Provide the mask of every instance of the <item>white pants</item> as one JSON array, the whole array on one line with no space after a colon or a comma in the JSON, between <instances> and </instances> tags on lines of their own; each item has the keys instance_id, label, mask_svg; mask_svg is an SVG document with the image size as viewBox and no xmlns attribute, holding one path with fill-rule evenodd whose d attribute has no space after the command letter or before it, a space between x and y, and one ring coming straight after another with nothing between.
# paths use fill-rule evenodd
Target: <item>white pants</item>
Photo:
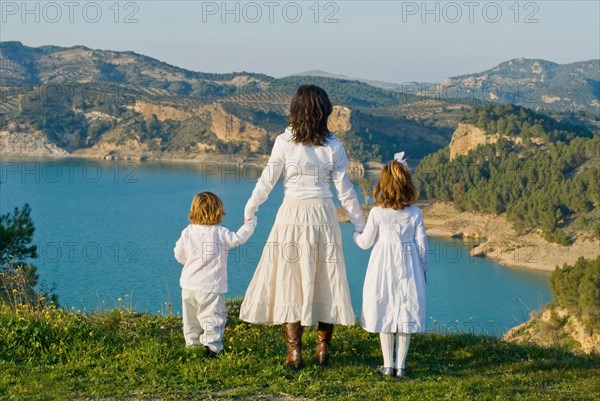
<instances>
[{"instance_id":1,"label":"white pants","mask_svg":"<svg viewBox=\"0 0 600 401\"><path fill-rule=\"evenodd\" d=\"M220 352L223 348L222 338L226 322L226 311L224 294L209 293L184 289L182 289L182 300L183 330L186 343L187 346L202 345L209 347L213 352Z\"/></svg>"}]
</instances>

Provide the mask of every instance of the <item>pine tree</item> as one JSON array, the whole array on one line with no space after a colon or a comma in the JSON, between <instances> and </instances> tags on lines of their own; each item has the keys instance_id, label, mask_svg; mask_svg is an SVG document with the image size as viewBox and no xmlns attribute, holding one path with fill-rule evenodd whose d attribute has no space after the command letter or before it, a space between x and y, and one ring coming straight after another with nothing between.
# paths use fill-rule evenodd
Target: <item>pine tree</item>
<instances>
[{"instance_id":1,"label":"pine tree","mask_svg":"<svg viewBox=\"0 0 600 401\"><path fill-rule=\"evenodd\" d=\"M56 301L56 296L37 289L39 279L36 266L30 263L30 259L34 259L37 255L37 246L32 244L35 228L30 215L31 211L29 204L25 204L22 208L15 208L12 214L8 213L0 216L0 301L14 306L21 304L38 305L49 300Z\"/></svg>"}]
</instances>

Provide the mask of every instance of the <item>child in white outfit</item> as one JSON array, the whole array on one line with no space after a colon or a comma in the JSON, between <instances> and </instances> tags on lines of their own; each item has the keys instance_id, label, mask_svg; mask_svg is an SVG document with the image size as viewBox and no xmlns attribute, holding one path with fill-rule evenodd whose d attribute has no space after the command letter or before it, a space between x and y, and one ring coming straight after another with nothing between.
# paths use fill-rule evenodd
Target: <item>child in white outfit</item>
<instances>
[{"instance_id":1,"label":"child in white outfit","mask_svg":"<svg viewBox=\"0 0 600 401\"><path fill-rule=\"evenodd\" d=\"M420 208L412 205L419 195L412 181L409 170L403 159L404 153L395 154L395 159L383 168L380 180L374 191L374 199L378 206L371 209L365 229L362 233L354 232L353 239L360 248L367 249L375 244L369 260L364 284L361 323L362 327L369 332L380 333L380 338L384 363L377 371L383 375L394 375L399 378L406 378L405 363L412 333L424 331L426 298L425 286L428 263L426 233ZM396 334L396 359L394 364L394 334Z\"/></svg>"},{"instance_id":2,"label":"child in white outfit","mask_svg":"<svg viewBox=\"0 0 600 401\"><path fill-rule=\"evenodd\" d=\"M227 291L227 255L230 248L244 244L252 234L256 225L256 219L249 220L235 233L220 225L224 212L223 204L220 198L209 192L203 192L195 196L192 202L189 214L190 223L182 232L174 248L175 259L184 265L181 275L183 327L185 340L188 347L203 345L207 356L214 356L223 349L222 339L226 321L226 312L224 295Z\"/></svg>"}]
</instances>

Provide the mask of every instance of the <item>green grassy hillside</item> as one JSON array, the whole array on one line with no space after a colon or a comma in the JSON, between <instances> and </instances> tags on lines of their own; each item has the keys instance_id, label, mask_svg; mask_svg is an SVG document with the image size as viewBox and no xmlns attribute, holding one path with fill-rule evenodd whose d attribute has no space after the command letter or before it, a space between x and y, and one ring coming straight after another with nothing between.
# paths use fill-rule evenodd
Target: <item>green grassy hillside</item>
<instances>
[{"instance_id":1,"label":"green grassy hillside","mask_svg":"<svg viewBox=\"0 0 600 401\"><path fill-rule=\"evenodd\" d=\"M358 327L336 327L333 340L332 365L328 368L319 368L312 355L315 332L309 329L305 334L305 369L292 372L282 365L285 347L280 327L251 325L238 321L240 299L228 300L229 323L225 335L225 353L214 359L206 359L201 352L185 349L178 316L140 314L123 307L103 312L87 314L50 307L38 310L0 306L0 398L4 400L72 400L77 399L146 400L257 399L280 400L312 399L327 400L512 400L593 400L599 397L600 356L577 355L563 349L514 344L476 334L426 334L413 336L407 365L412 380L401 382L379 377L374 370L382 361L378 337Z\"/></svg>"}]
</instances>

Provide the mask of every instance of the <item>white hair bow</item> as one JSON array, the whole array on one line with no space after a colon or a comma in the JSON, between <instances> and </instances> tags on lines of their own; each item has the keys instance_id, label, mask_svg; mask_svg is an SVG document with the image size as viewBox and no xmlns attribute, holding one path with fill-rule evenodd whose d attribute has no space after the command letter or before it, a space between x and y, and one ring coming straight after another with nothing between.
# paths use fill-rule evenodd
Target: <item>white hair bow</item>
<instances>
[{"instance_id":1,"label":"white hair bow","mask_svg":"<svg viewBox=\"0 0 600 401\"><path fill-rule=\"evenodd\" d=\"M408 160L404 158L405 154L405 152L399 152L394 155L394 160L399 162L403 164L408 167L407 161Z\"/></svg>"}]
</instances>

